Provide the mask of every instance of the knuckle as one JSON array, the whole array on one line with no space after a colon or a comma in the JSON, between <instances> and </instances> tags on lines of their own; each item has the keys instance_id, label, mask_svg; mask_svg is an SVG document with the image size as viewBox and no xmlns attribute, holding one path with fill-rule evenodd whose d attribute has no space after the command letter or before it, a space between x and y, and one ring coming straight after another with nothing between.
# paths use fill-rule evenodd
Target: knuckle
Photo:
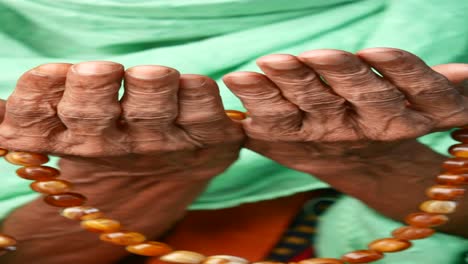
<instances>
[{"instance_id":1,"label":"knuckle","mask_svg":"<svg viewBox=\"0 0 468 264\"><path fill-rule=\"evenodd\" d=\"M126 121L131 122L138 122L142 123L151 122L162 122L166 123L171 122L177 117L177 113L176 109L172 106L166 106L162 104L157 107L145 108L138 108L124 107L122 112L122 116Z\"/></svg>"},{"instance_id":2,"label":"knuckle","mask_svg":"<svg viewBox=\"0 0 468 264\"><path fill-rule=\"evenodd\" d=\"M106 105L97 107L93 105L89 106L79 105L59 104L57 108L57 112L60 118L69 119L113 119L120 115L121 110L119 105Z\"/></svg>"},{"instance_id":3,"label":"knuckle","mask_svg":"<svg viewBox=\"0 0 468 264\"><path fill-rule=\"evenodd\" d=\"M295 105L288 103L277 103L272 104L259 104L251 105L247 105L247 110L248 108L251 117L255 119L256 117L259 118L269 119L276 120L279 118L286 118L294 116L299 114L299 109Z\"/></svg>"},{"instance_id":4,"label":"knuckle","mask_svg":"<svg viewBox=\"0 0 468 264\"><path fill-rule=\"evenodd\" d=\"M56 112L53 106L49 103L45 103L39 104L35 101L27 100L15 97L10 97L6 104L6 113L12 116L19 118L35 118L40 117L42 118L47 117L51 117L55 116Z\"/></svg>"},{"instance_id":5,"label":"knuckle","mask_svg":"<svg viewBox=\"0 0 468 264\"><path fill-rule=\"evenodd\" d=\"M311 93L301 93L296 94L296 101L300 108L306 111L312 111L320 109L330 109L343 108L344 102L345 104L345 99L341 97L333 95L327 92L315 93L309 92Z\"/></svg>"},{"instance_id":6,"label":"knuckle","mask_svg":"<svg viewBox=\"0 0 468 264\"><path fill-rule=\"evenodd\" d=\"M197 112L191 112L190 114L184 115L180 115L177 119L177 123L181 125L193 125L197 124L204 125L208 127L212 127L214 126L218 127L225 124L225 118L224 113L214 113L207 111L201 111Z\"/></svg>"},{"instance_id":7,"label":"knuckle","mask_svg":"<svg viewBox=\"0 0 468 264\"><path fill-rule=\"evenodd\" d=\"M396 89L385 89L381 90L361 91L354 93L348 93L346 96L347 100L352 102L367 103L381 103L386 102L390 103L395 102L401 102L405 100L404 95Z\"/></svg>"}]
</instances>

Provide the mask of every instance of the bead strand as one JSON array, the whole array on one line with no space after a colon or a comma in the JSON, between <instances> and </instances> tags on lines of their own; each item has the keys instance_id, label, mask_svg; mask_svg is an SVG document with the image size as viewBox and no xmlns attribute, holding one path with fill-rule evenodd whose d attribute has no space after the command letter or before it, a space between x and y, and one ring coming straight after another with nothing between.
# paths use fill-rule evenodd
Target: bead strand
<instances>
[{"instance_id":1,"label":"bead strand","mask_svg":"<svg viewBox=\"0 0 468 264\"><path fill-rule=\"evenodd\" d=\"M175 251L165 243L153 241L146 241L146 237L140 233L122 230L120 222L105 217L99 209L84 205L86 197L78 193L70 192L72 188L72 182L56 179L60 174L59 170L41 165L48 162L48 157L40 154L24 152L9 152L4 149L0 149L0 156L4 156L7 161L14 164L24 166L16 171L21 178L35 181L30 186L35 191L45 195L44 201L50 205L63 208L60 213L64 218L80 221L82 227L86 230L100 234L100 240L117 245L126 246L126 250L131 253L144 256L157 257L166 262L188 264L249 264L248 260L239 257L225 255L205 256L196 252L180 250ZM425 201L418 207L422 212L411 213L404 219L407 226L403 226L392 231L392 237L375 240L368 244L368 249L358 250L344 254L341 259L331 258L313 258L300 261L296 264L324 264L369 263L383 258L385 253L391 253L406 250L412 246L411 240L423 239L429 237L436 232L433 228L447 223L449 219L446 214L453 213L457 206L457 202L466 193L464 186L468 185L468 128L453 131L452 138L464 144L458 144L450 147L449 151L454 157L445 161L442 166L446 171L436 177L437 184L427 189L426 194L431 200ZM13 237L0 234L0 255L4 253L15 249L16 241ZM244 119L248 116L240 111L227 110L226 115L232 119L239 121ZM262 261L251 264L282 264L277 262Z\"/></svg>"}]
</instances>

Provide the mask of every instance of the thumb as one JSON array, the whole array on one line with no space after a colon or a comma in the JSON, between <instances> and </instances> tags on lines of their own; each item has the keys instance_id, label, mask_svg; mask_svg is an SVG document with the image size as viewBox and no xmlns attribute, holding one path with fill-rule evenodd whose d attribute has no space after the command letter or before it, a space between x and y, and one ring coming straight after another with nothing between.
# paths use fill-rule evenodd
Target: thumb
<instances>
[{"instance_id":1,"label":"thumb","mask_svg":"<svg viewBox=\"0 0 468 264\"><path fill-rule=\"evenodd\" d=\"M462 95L468 96L468 64L456 63L451 63L449 64L443 64L432 67L432 69L441 74L445 76L450 82L454 83Z\"/></svg>"},{"instance_id":2,"label":"thumb","mask_svg":"<svg viewBox=\"0 0 468 264\"><path fill-rule=\"evenodd\" d=\"M457 84L458 84L465 80L468 80L468 64L458 63L452 63L448 64L444 64L433 66L432 69L448 78L452 83Z\"/></svg>"}]
</instances>

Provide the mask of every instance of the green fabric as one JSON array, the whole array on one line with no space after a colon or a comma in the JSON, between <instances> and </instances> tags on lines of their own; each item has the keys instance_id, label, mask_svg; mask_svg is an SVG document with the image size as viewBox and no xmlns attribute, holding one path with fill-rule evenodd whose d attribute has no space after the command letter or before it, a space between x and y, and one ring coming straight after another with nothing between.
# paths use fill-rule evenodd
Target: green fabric
<instances>
[{"instance_id":1,"label":"green fabric","mask_svg":"<svg viewBox=\"0 0 468 264\"><path fill-rule=\"evenodd\" d=\"M41 0L2 0L0 4L0 74L1 97L6 99L20 73L39 64L56 61L75 62L85 60L110 60L119 62L128 67L141 64L159 64L174 67L184 73L208 74L219 82L226 109L242 109L241 104L219 80L222 75L235 70L258 70L253 61L260 56L271 53L298 53L315 48L333 48L354 51L367 47L382 46L398 47L416 53L430 64L468 61L468 0L364 0L360 1L338 0L162 0L155 1L143 0L63 0L59 1ZM207 191L192 205L192 209L212 209L233 206L241 203L273 198L307 190L322 188L325 184L308 175L290 170L247 150L243 150L240 159L230 169L214 180ZM335 210L324 218L327 225L322 226L323 239L320 247L324 253L340 252L347 249L329 241L353 241L358 233L362 241L370 241L376 234L357 228L351 232L337 234L334 229L338 221L344 221L347 228L362 224L347 221L346 211ZM0 190L0 217L4 217L9 211L34 197L25 182L14 177L14 168L1 161L0 168L4 173ZM444 248L448 244L454 245L450 254L454 256L466 245L458 238L439 234L426 243L418 243L413 250L424 251L426 255L418 257L418 263L431 263L437 248ZM371 212L365 207L354 203L348 209L356 214L379 224L379 230L390 230L394 224ZM442 152L448 145L447 134L428 135L423 142ZM353 248L362 244L352 242ZM457 263L444 260L438 263Z\"/></svg>"},{"instance_id":2,"label":"green fabric","mask_svg":"<svg viewBox=\"0 0 468 264\"><path fill-rule=\"evenodd\" d=\"M345 252L361 249L365 249L370 241L381 238L389 237L390 231L402 226L402 224L383 217L372 210L356 199L349 197L344 197L331 208L326 213L321 220L318 231L317 245L317 249L320 255L330 257L340 257ZM462 238L440 233L436 233L431 237L425 239L412 241L413 245L410 249L402 252L387 254L384 259L371 263L380 264L446 264L463 264L464 252L468 251L468 240Z\"/></svg>"}]
</instances>

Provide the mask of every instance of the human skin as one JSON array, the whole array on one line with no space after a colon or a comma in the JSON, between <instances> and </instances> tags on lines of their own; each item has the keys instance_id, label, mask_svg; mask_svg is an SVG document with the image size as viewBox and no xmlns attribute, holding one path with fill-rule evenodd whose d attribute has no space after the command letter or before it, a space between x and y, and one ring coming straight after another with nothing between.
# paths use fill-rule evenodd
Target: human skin
<instances>
[{"instance_id":1,"label":"human skin","mask_svg":"<svg viewBox=\"0 0 468 264\"><path fill-rule=\"evenodd\" d=\"M398 219L408 212L415 211L418 203L424 200L422 190L431 184L444 158L413 140L418 136L433 131L467 124L465 99L448 80L404 52L403 62L395 66L396 75L384 71L385 62L371 64L369 58L378 56L371 50L361 52L359 62L354 55L340 51L321 50L309 52L297 58L289 55L274 55L260 59L259 64L268 75L253 73L234 73L225 77L225 82L249 110L250 117L239 124L230 121L224 114L212 81L205 77L191 75L181 77L180 86L160 74L168 68L142 66L137 72L150 75L139 79L126 73L127 95L121 103L117 101L116 90L124 72L119 64L115 70L99 72L99 63L84 62L86 73L79 75L68 65L46 65L38 68L45 72L38 75L30 72L21 78L13 96L8 100L4 122L0 126L1 144L7 148L63 155L61 166L64 178L76 183L75 190L85 194L94 206L101 208L111 217L118 219L129 229L144 233L150 238L157 238L181 217L186 207L204 188L209 180L229 166L236 158L244 137L240 124L249 137L246 146L291 168L313 174L345 193L355 196L385 215ZM17 254L12 254L6 263L64 263L68 261L78 263L112 263L126 254L122 249L99 242L94 235L81 231L77 224L58 217L55 210L36 200L12 213L5 221L3 231L18 237L22 245ZM466 232L460 224L466 217L466 203L464 199L444 231L465 236ZM424 104L415 104L405 90L408 86L421 89L418 96L441 100L431 114L425 112ZM466 65L445 65L438 68L453 84L468 76ZM206 78L205 86L187 91L185 78ZM333 64L312 64L318 55L327 63L344 54L348 60ZM375 79L363 59L382 72L386 79ZM317 73L323 75L332 88L325 89L316 77ZM264 65L280 65L281 85L274 71ZM123 117L125 123L120 126L119 117ZM355 89L351 96L344 92ZM297 66L284 68L291 63ZM288 86L293 92L287 95Z\"/></svg>"},{"instance_id":2,"label":"human skin","mask_svg":"<svg viewBox=\"0 0 468 264\"><path fill-rule=\"evenodd\" d=\"M440 65L432 69L416 56L405 51L388 48L373 48L360 51L355 55L341 50L314 50L295 56L284 54L269 55L259 59L257 64L265 74L250 72L235 72L224 77L224 82L242 101L251 117L241 122L248 137L247 147L288 167L312 174L339 190L361 200L381 213L400 221L409 213L417 211L420 203L428 199L424 194L426 189L435 184L434 178L440 171L440 166L445 158L416 141L417 137L436 131L441 131L468 124L468 101L456 84L468 78L468 64L452 64ZM457 212L449 216L451 221L439 230L468 237L468 197L466 196L459 202ZM371 67L379 71L383 78L373 73Z\"/></svg>"},{"instance_id":3,"label":"human skin","mask_svg":"<svg viewBox=\"0 0 468 264\"><path fill-rule=\"evenodd\" d=\"M225 114L215 82L206 77L197 75L180 75L175 69L159 66L137 66L124 71L122 65L110 62L87 62L74 65L64 64L46 64L30 70L21 77L14 92L7 102L3 121L0 126L0 144L7 149L38 152L62 156L60 163L62 178L74 182L74 191L84 194L89 200L88 204L101 209L107 216L121 221L125 229L144 233L149 239L156 238L182 217L188 205L203 191L210 179L223 171L236 160L244 138L243 132L239 124L230 120ZM113 263L127 254L123 247L118 247L100 242L96 235L83 231L77 222L70 221L58 215L58 210L47 205L40 198L13 212L3 223L2 232L15 236L20 242L17 252L0 258L1 263L26 263L49 264L78 263L96 264ZM125 82L125 96L118 102L118 89L123 78Z\"/></svg>"}]
</instances>

